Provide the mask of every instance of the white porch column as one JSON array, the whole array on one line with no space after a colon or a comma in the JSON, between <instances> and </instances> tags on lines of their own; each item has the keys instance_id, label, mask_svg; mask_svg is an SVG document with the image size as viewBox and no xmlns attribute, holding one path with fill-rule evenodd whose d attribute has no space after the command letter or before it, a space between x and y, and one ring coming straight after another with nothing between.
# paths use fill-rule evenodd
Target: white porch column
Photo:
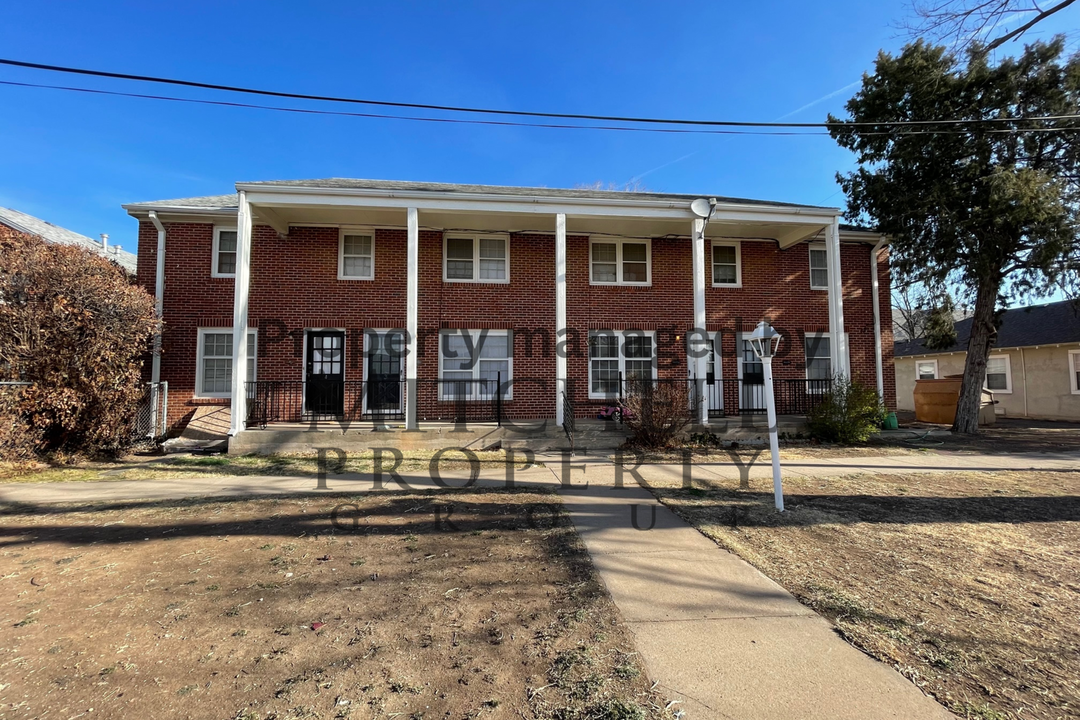
<instances>
[{"instance_id":1,"label":"white porch column","mask_svg":"<svg viewBox=\"0 0 1080 720\"><path fill-rule=\"evenodd\" d=\"M692 254L694 313L693 328L690 335L694 342L687 344L688 348L692 348L694 357L688 359L692 364L696 392L698 396L698 416L694 420L703 425L708 425L708 404L704 398L704 383L707 372L707 350L705 288L705 257L704 220L695 218L692 222Z\"/></svg>"},{"instance_id":2,"label":"white porch column","mask_svg":"<svg viewBox=\"0 0 1080 720\"><path fill-rule=\"evenodd\" d=\"M556 216L555 268L556 295L555 332L554 342L556 363L556 377L555 416L557 425L562 426L564 422L564 410L563 395L567 390L567 361L566 352L559 352L560 339L564 340L567 329L566 284L566 215L559 212Z\"/></svg>"},{"instance_id":3,"label":"white porch column","mask_svg":"<svg viewBox=\"0 0 1080 720\"><path fill-rule=\"evenodd\" d=\"M249 299L251 243L252 228L251 211L245 192L240 190L238 197L236 260L234 283L234 302L231 407L230 416L231 422L230 435L234 436L245 429L247 409L246 395L247 367L248 304Z\"/></svg>"},{"instance_id":4,"label":"white porch column","mask_svg":"<svg viewBox=\"0 0 1080 720\"><path fill-rule=\"evenodd\" d=\"M407 208L407 336L408 348L406 358L406 379L407 383L406 406L406 430L418 430L418 389L417 385L418 371L418 283L419 237L418 212L417 208Z\"/></svg>"},{"instance_id":5,"label":"white porch column","mask_svg":"<svg viewBox=\"0 0 1080 720\"><path fill-rule=\"evenodd\" d=\"M883 364L881 330L880 303L879 280L879 253L885 242L884 238L871 249L871 283L874 330L875 356L876 385L879 396L884 403Z\"/></svg>"},{"instance_id":6,"label":"white porch column","mask_svg":"<svg viewBox=\"0 0 1080 720\"><path fill-rule=\"evenodd\" d=\"M839 235L839 217L835 217L826 229L826 244L827 268L829 284L828 289L829 324L830 338L830 360L834 375L850 377L850 369L848 365L847 341L844 331L844 325L842 291L843 285L841 274Z\"/></svg>"}]
</instances>

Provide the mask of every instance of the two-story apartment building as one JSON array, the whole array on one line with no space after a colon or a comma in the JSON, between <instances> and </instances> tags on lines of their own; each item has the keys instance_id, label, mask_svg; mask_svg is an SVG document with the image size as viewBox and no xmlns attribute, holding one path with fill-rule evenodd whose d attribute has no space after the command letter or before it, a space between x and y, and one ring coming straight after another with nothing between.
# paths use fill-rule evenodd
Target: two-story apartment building
<instances>
[{"instance_id":1,"label":"two-story apartment building","mask_svg":"<svg viewBox=\"0 0 1080 720\"><path fill-rule=\"evenodd\" d=\"M838 209L708 196L338 179L238 183L233 194L124 205L140 223L138 280L158 297L165 328L150 379L169 382L169 424L179 429L201 405L231 405L231 433L274 422L395 420L412 429L425 421L520 419L591 417L615 402L629 382L691 382L697 421L764 410L761 369L745 337L765 317L785 336L775 366L779 412L802 412L834 374L851 374L879 388L890 407L895 403L890 322L881 323L881 310L889 308L889 266L881 235L840 225Z\"/></svg>"}]
</instances>

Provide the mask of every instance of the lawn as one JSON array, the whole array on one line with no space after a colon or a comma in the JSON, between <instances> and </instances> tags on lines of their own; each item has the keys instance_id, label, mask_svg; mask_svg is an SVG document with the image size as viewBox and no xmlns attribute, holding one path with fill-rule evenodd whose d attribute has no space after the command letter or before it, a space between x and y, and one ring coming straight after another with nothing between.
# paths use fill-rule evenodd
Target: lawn
<instances>
[{"instance_id":1,"label":"lawn","mask_svg":"<svg viewBox=\"0 0 1080 720\"><path fill-rule=\"evenodd\" d=\"M1080 507L1076 471L892 476L866 475L829 479L784 479L788 512L778 515L772 507L771 481L753 481L748 489L718 481L689 489L652 487L662 501L722 546L746 559L809 606L832 620L848 641L894 667L960 716L985 720L1076 717L1080 712Z\"/></svg>"},{"instance_id":2,"label":"lawn","mask_svg":"<svg viewBox=\"0 0 1080 720\"><path fill-rule=\"evenodd\" d=\"M201 456L179 454L160 457L132 456L114 461L84 462L67 465L48 465L41 463L26 465L0 465L0 482L51 482L141 480L251 476L285 476L318 477L320 459L313 453L299 454L231 456L227 455ZM474 451L471 459L459 451L449 450L436 460L441 471L469 469L471 461L482 469L505 468L509 462L519 469L531 464L522 450L512 454L504 451ZM334 454L330 453L322 460L326 471L332 473L372 473L375 467L376 455L369 451L352 453L340 465ZM398 472L427 472L438 451L432 450L402 451ZM396 460L388 451L378 460L383 469L395 467ZM542 464L533 460L532 466Z\"/></svg>"},{"instance_id":3,"label":"lawn","mask_svg":"<svg viewBox=\"0 0 1080 720\"><path fill-rule=\"evenodd\" d=\"M555 495L535 492L447 492L240 501L196 500L69 507L7 507L0 515L0 717L171 717L228 719L343 718L542 718L623 720L672 717L644 674L629 633L596 576Z\"/></svg>"}]
</instances>

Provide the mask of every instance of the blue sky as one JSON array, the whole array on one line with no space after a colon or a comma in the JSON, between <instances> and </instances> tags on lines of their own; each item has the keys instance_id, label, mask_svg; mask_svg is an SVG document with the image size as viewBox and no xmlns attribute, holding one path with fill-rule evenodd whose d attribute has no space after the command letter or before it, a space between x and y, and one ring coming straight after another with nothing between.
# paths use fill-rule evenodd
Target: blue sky
<instances>
[{"instance_id":1,"label":"blue sky","mask_svg":"<svg viewBox=\"0 0 1080 720\"><path fill-rule=\"evenodd\" d=\"M37 2L7 3L0 26L0 57L290 91L400 101L583 113L716 119L822 121L828 111L839 113L854 88L813 103L858 81L880 49L897 50L904 40L895 26L907 11L901 1L651 3L525 2L457 3L259 2L255 3ZM851 157L828 138L680 135L472 126L288 114L0 86L0 202L93 237L103 232L133 252L136 223L121 210L120 203L230 192L235 181L327 177L332 176L563 187L599 182L622 184L636 178L649 190L725 195L842 206L833 174L851 167ZM0 80L46 83L235 100L212 92L154 87L0 67Z\"/></svg>"}]
</instances>

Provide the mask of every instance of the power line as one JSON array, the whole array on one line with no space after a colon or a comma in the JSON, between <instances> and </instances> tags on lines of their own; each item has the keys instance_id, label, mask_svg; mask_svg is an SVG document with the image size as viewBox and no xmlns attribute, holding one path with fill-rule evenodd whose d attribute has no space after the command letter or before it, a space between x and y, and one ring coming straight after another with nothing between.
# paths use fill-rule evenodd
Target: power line
<instances>
[{"instance_id":1,"label":"power line","mask_svg":"<svg viewBox=\"0 0 1080 720\"><path fill-rule=\"evenodd\" d=\"M326 110L200 99L65 86L0 80L0 85L27 88L55 90L88 94L204 105L273 111L309 115L337 116L467 125L632 132L645 133L766 136L827 136L829 132L808 130L789 131L783 130L737 130L694 128L641 127L607 125L586 125L563 123L537 123L521 121L444 118ZM967 134L966 130L942 130L929 128L909 130L900 133L881 131L858 131L861 136L885 136L903 137L919 135L952 135ZM1077 131L1080 127L1052 128L992 128L981 131L988 134L1045 133Z\"/></svg>"},{"instance_id":2,"label":"power line","mask_svg":"<svg viewBox=\"0 0 1080 720\"><path fill-rule=\"evenodd\" d=\"M788 128L808 128L827 129L833 127L896 127L938 125L978 125L1014 122L1039 122L1080 119L1080 114L1044 116L1024 118L999 118L919 120L875 122L799 123L700 120L599 115L511 110L386 101L277 91L160 77L45 64L0 58L0 65L87 76L135 81L291 99L451 112L573 120L672 125L687 125L721 127Z\"/></svg>"}]
</instances>

